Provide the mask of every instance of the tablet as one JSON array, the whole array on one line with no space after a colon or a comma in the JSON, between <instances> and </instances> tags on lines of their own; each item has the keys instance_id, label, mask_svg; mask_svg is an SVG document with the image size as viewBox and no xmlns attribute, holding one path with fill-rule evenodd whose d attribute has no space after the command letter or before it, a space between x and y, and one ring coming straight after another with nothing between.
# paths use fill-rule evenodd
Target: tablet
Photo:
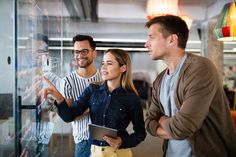
<instances>
[{"instance_id":1,"label":"tablet","mask_svg":"<svg viewBox=\"0 0 236 157\"><path fill-rule=\"evenodd\" d=\"M89 128L90 136L95 140L105 141L103 140L103 136L107 135L105 136L116 137L117 135L117 130L115 129L110 128L106 127L93 124L89 124Z\"/></svg>"}]
</instances>

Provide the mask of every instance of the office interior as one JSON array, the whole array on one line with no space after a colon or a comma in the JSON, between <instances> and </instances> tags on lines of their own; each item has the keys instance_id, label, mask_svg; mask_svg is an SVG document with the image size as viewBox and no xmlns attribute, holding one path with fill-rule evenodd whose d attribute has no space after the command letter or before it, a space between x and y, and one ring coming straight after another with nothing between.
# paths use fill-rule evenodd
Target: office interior
<instances>
[{"instance_id":1,"label":"office interior","mask_svg":"<svg viewBox=\"0 0 236 157\"><path fill-rule=\"evenodd\" d=\"M57 157L64 156L74 156L74 143L72 133L71 124L63 122L57 114L55 110L47 106L47 101L41 99L40 95L45 85L42 78L46 72L51 72L62 78L77 68L72 55L73 48L72 37L77 34L85 34L93 36L97 44L97 51L98 55L95 64L100 69L103 52L109 48L122 48L128 51L132 60L133 78L137 82L137 87L141 94L145 116L149 107L152 83L157 75L165 68L165 64L161 61L153 61L149 58L147 49L144 46L147 36L147 30L144 25L147 21L147 11L146 13L147 0L0 0L0 7L0 91L0 157L27 156L42 156L40 157L53 156ZM179 9L183 13L188 14L193 20L190 29L190 35L186 50L187 52L192 53L210 58L219 71L229 102L232 113L236 108L236 41L230 41L224 42L218 41L212 31L224 4L231 2L230 0L179 0ZM147 156L150 157L158 157L162 155L161 146L162 140L148 134L146 140L138 146L132 150L135 157Z\"/></svg>"}]
</instances>

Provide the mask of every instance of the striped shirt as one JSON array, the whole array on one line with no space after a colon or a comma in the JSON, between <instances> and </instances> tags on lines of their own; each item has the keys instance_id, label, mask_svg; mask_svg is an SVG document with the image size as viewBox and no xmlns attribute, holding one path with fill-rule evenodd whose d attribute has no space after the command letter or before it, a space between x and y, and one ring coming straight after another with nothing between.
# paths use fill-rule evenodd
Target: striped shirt
<instances>
[{"instance_id":1,"label":"striped shirt","mask_svg":"<svg viewBox=\"0 0 236 157\"><path fill-rule=\"evenodd\" d=\"M88 78L80 77L82 76L78 75L76 71L73 71L70 75L65 77L64 80L64 97L67 99L71 99L75 100L81 95L85 88L89 86L89 84L94 82L98 82L102 81L100 73L98 69L97 72L92 76ZM91 120L89 115L84 115L72 122L73 135L75 143L78 143L83 140L88 140L89 138L88 122L89 123L91 123Z\"/></svg>"}]
</instances>

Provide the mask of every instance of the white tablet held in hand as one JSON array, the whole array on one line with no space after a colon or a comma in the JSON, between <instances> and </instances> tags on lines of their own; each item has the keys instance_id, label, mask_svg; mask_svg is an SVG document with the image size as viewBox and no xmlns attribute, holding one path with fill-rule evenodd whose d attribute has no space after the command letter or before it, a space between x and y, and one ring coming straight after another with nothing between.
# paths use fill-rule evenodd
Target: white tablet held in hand
<instances>
[{"instance_id":1,"label":"white tablet held in hand","mask_svg":"<svg viewBox=\"0 0 236 157\"><path fill-rule=\"evenodd\" d=\"M117 130L115 129L110 128L106 127L93 124L89 124L89 128L90 136L95 140L105 141L103 140L103 136L105 136L116 137L117 135Z\"/></svg>"}]
</instances>

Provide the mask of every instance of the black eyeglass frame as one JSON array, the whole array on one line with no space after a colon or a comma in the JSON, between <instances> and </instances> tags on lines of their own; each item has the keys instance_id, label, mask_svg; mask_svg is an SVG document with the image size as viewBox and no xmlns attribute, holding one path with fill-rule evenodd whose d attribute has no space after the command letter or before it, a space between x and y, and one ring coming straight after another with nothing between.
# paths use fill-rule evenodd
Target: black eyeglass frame
<instances>
[{"instance_id":1,"label":"black eyeglass frame","mask_svg":"<svg viewBox=\"0 0 236 157\"><path fill-rule=\"evenodd\" d=\"M74 50L73 53L75 55L77 55L82 54L80 55L86 56L88 54L90 50L88 49L83 49L81 50Z\"/></svg>"}]
</instances>

